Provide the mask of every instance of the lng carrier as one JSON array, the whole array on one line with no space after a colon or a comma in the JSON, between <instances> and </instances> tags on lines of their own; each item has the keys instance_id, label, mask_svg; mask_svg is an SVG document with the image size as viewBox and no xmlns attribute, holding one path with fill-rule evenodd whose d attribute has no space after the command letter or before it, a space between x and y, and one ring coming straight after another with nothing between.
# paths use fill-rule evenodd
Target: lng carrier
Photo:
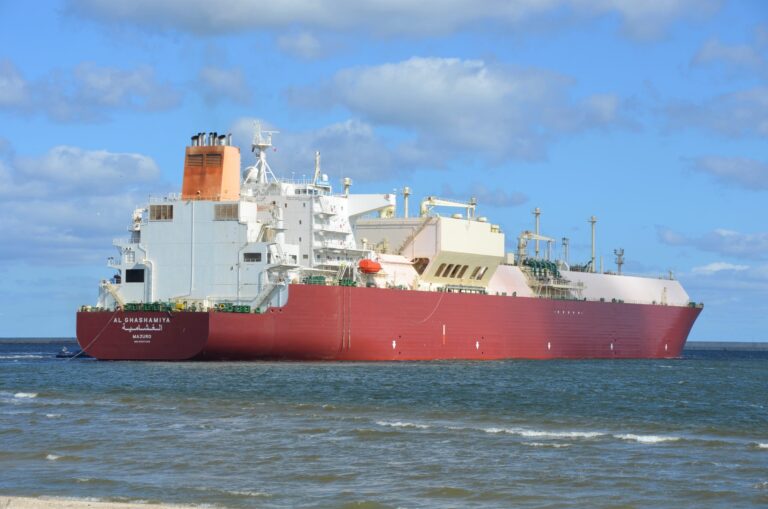
<instances>
[{"instance_id":1,"label":"lng carrier","mask_svg":"<svg viewBox=\"0 0 768 509\"><path fill-rule=\"evenodd\" d=\"M397 215L397 194L354 194L349 177L344 179L342 193L334 193L316 155L313 178L300 180L277 178L266 161L273 134L257 128L252 147L257 163L241 172L240 152L228 134L196 133L186 148L182 193L156 197L133 212L128 237L114 240L118 255L107 261L115 276L100 283L97 305L82 307L77 315L77 339L84 352L101 360L207 360L266 359L376 361L449 359L650 358L677 358L703 305L694 303L675 279L621 275L622 250L617 273L603 273L595 264L595 220L592 216L592 258L583 265L568 265L566 238L561 259L552 258L554 239L539 233L539 209L535 209L536 229L519 234L514 252L505 252L505 235L499 226L476 214L476 200L462 202L429 196L421 200L418 217L408 217L409 188L403 188L403 214ZM461 212L442 216L436 210L451 207Z\"/></svg>"}]
</instances>

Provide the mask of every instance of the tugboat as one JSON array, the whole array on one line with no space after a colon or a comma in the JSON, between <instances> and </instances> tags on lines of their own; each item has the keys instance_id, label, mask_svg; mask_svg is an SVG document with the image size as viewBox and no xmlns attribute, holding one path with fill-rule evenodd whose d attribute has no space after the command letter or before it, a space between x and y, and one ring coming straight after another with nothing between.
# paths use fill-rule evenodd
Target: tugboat
<instances>
[{"instance_id":1,"label":"tugboat","mask_svg":"<svg viewBox=\"0 0 768 509\"><path fill-rule=\"evenodd\" d=\"M75 351L76 350L69 350L66 346L62 346L61 350L56 354L56 358L64 359L81 358L91 358L84 351L79 349Z\"/></svg>"}]
</instances>

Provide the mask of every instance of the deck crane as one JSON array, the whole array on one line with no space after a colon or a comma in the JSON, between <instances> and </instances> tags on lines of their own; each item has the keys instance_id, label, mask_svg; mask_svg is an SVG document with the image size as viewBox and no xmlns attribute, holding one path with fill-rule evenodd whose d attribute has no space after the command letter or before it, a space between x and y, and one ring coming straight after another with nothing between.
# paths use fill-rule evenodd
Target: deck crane
<instances>
[{"instance_id":1,"label":"deck crane","mask_svg":"<svg viewBox=\"0 0 768 509\"><path fill-rule=\"evenodd\" d=\"M427 217L433 208L437 206L444 207L453 207L466 209L466 214L467 218L472 218L475 214L475 209L478 201L473 197L467 202L460 202L460 201L444 199L432 196L428 196L422 200L420 210L421 217Z\"/></svg>"}]
</instances>

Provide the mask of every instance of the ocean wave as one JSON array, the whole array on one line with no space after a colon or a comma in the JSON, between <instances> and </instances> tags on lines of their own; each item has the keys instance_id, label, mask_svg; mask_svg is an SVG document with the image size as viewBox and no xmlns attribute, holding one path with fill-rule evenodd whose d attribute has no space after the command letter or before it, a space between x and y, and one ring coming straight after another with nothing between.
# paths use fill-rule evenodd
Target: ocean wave
<instances>
[{"instance_id":1,"label":"ocean wave","mask_svg":"<svg viewBox=\"0 0 768 509\"><path fill-rule=\"evenodd\" d=\"M768 443L757 443L756 447L762 449L768 449Z\"/></svg>"},{"instance_id":2,"label":"ocean wave","mask_svg":"<svg viewBox=\"0 0 768 509\"><path fill-rule=\"evenodd\" d=\"M54 413L49 413L44 415L48 418L58 418L62 416L62 414Z\"/></svg>"},{"instance_id":3,"label":"ocean wave","mask_svg":"<svg viewBox=\"0 0 768 509\"><path fill-rule=\"evenodd\" d=\"M21 399L27 399L36 398L38 395L38 393L28 392L18 392L14 394L14 398Z\"/></svg>"},{"instance_id":4,"label":"ocean wave","mask_svg":"<svg viewBox=\"0 0 768 509\"><path fill-rule=\"evenodd\" d=\"M110 479L95 478L81 477L74 478L75 482L80 483L103 484L111 485L113 484L117 484L117 482Z\"/></svg>"},{"instance_id":5,"label":"ocean wave","mask_svg":"<svg viewBox=\"0 0 768 509\"><path fill-rule=\"evenodd\" d=\"M266 498L274 496L269 493L265 492L248 490L230 490L222 488L218 488L199 486L192 489L203 492L213 492L226 495L242 497L255 497Z\"/></svg>"},{"instance_id":6,"label":"ocean wave","mask_svg":"<svg viewBox=\"0 0 768 509\"><path fill-rule=\"evenodd\" d=\"M482 428L487 433L491 433L496 434L500 433L511 434L528 438L548 438L552 439L575 438L596 438L604 435L604 433L598 432L576 431L564 431L560 432L550 431L531 430L519 428Z\"/></svg>"},{"instance_id":7,"label":"ocean wave","mask_svg":"<svg viewBox=\"0 0 768 509\"><path fill-rule=\"evenodd\" d=\"M46 456L46 460L53 461L55 461L61 458L61 456L53 454L49 454Z\"/></svg>"},{"instance_id":8,"label":"ocean wave","mask_svg":"<svg viewBox=\"0 0 768 509\"><path fill-rule=\"evenodd\" d=\"M393 422L383 421L376 421L376 425L402 428L427 429L431 427L429 425L398 421Z\"/></svg>"},{"instance_id":9,"label":"ocean wave","mask_svg":"<svg viewBox=\"0 0 768 509\"><path fill-rule=\"evenodd\" d=\"M257 491L239 490L222 490L226 493L237 496L250 497L269 497L273 496L270 493Z\"/></svg>"},{"instance_id":10,"label":"ocean wave","mask_svg":"<svg viewBox=\"0 0 768 509\"><path fill-rule=\"evenodd\" d=\"M8 355L0 355L0 360L8 360L29 359L41 359L47 357L43 355L31 354L10 354Z\"/></svg>"},{"instance_id":11,"label":"ocean wave","mask_svg":"<svg viewBox=\"0 0 768 509\"><path fill-rule=\"evenodd\" d=\"M676 441L680 440L680 437L669 436L655 435L648 435L626 434L618 434L613 437L624 440L635 441L639 443L652 444L660 443L665 442Z\"/></svg>"},{"instance_id":12,"label":"ocean wave","mask_svg":"<svg viewBox=\"0 0 768 509\"><path fill-rule=\"evenodd\" d=\"M562 443L554 443L532 442L528 442L524 444L526 445L536 447L560 448L570 447L571 445L572 444Z\"/></svg>"}]
</instances>

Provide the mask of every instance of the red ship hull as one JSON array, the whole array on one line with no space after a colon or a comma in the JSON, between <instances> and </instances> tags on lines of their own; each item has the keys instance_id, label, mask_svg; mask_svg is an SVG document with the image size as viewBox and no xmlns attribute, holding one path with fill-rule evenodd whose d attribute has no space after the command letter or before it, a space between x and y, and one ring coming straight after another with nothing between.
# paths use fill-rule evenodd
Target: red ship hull
<instances>
[{"instance_id":1,"label":"red ship hull","mask_svg":"<svg viewBox=\"0 0 768 509\"><path fill-rule=\"evenodd\" d=\"M87 354L100 359L119 360L236 360L259 359L372 361L458 359L647 358L679 358L691 328L701 309L689 307L549 299L334 286L290 285L287 305L259 314L212 312L79 312L77 318L77 336L79 344Z\"/></svg>"}]
</instances>

